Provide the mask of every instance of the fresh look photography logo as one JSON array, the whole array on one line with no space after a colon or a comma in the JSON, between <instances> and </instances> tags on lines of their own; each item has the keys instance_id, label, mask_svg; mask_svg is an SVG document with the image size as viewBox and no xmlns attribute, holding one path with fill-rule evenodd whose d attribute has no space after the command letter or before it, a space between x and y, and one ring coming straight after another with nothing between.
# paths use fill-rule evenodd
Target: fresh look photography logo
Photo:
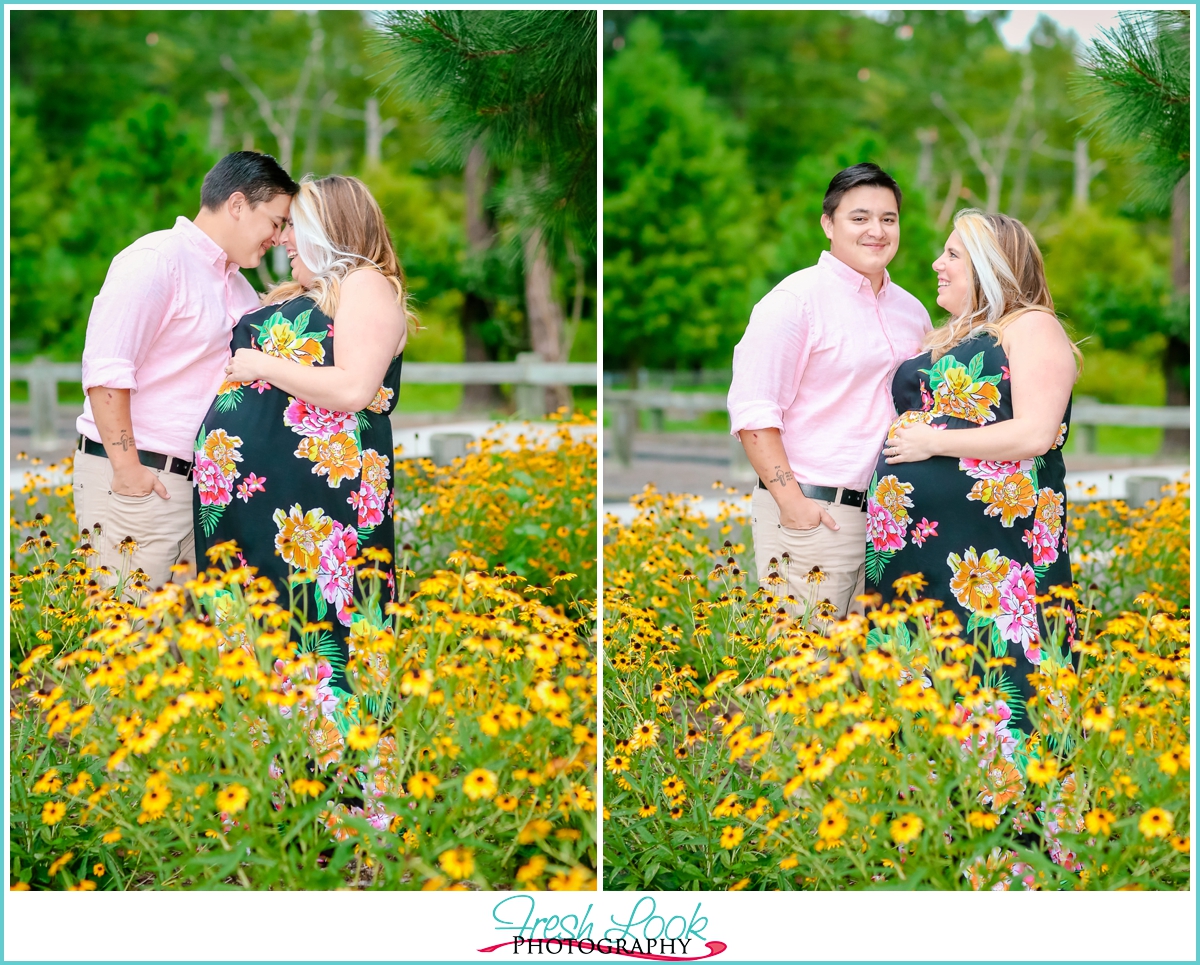
<instances>
[{"instance_id":1,"label":"fresh look photography logo","mask_svg":"<svg viewBox=\"0 0 1200 965\"><path fill-rule=\"evenodd\" d=\"M709 939L706 933L710 921L701 912L702 905L699 901L688 913L668 913L659 909L655 898L647 896L640 899L630 908L608 916L606 924L592 902L580 913L540 914L534 895L522 894L503 899L492 910L495 931L511 936L507 940L478 950L485 953L505 951L513 955L613 955L658 961L697 961L721 955L728 947L725 942Z\"/></svg>"}]
</instances>

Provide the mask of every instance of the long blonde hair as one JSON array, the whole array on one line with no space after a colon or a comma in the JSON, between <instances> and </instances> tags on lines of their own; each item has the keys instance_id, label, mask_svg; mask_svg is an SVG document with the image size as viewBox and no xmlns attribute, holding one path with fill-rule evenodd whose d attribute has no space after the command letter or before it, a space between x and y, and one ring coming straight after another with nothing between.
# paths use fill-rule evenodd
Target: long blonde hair
<instances>
[{"instance_id":1,"label":"long blonde hair","mask_svg":"<svg viewBox=\"0 0 1200 965\"><path fill-rule=\"evenodd\" d=\"M305 175L290 208L298 254L315 277L309 287L295 281L281 282L264 295L264 303L274 303L305 295L311 296L321 310L331 317L336 313L340 298L340 284L351 271L363 268L377 269L395 289L397 301L410 328L415 326L415 319L408 307L404 277L382 211L364 183L353 177L333 175L318 179Z\"/></svg>"},{"instance_id":2,"label":"long blonde hair","mask_svg":"<svg viewBox=\"0 0 1200 965\"><path fill-rule=\"evenodd\" d=\"M1037 311L1055 316L1053 301L1047 286L1042 255L1031 233L1021 222L1004 214L983 212L977 209L963 209L955 216L954 225L966 250L966 265L971 282L971 297L965 309L926 337L926 345L935 361L964 339L980 332L988 332L999 342L1007 326L1024 314ZM1071 344L1079 365L1083 361L1078 348Z\"/></svg>"}]
</instances>

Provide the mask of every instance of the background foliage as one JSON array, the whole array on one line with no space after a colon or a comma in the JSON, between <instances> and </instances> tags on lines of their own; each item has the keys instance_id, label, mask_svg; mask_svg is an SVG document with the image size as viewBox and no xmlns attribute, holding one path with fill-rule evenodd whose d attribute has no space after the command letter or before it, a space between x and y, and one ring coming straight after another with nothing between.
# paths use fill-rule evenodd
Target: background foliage
<instances>
[{"instance_id":1,"label":"background foliage","mask_svg":"<svg viewBox=\"0 0 1200 965\"><path fill-rule=\"evenodd\" d=\"M483 258L468 256L464 222L463 161L436 152L438 125L428 104L389 84L396 56L374 14L355 11L39 11L16 11L12 19L12 352L19 357L41 352L66 360L80 357L89 309L113 256L142 233L170 227L177 215L194 216L199 206L199 181L217 157L229 150L250 148L275 154L294 176L340 172L366 180L384 209L426 331L411 343L410 358L463 360L462 314L468 294L475 293L480 358L508 358L529 347L520 246L510 243L516 219L502 202L508 167L496 166L487 185L482 205L498 239ZM586 360L594 357L594 248L584 239L573 246L578 266L564 254L569 235L560 234L551 255L554 299L566 305L580 301L572 358ZM288 269L285 261L272 261L248 277L259 288ZM593 87L577 96L595 98Z\"/></svg>"},{"instance_id":2,"label":"background foliage","mask_svg":"<svg viewBox=\"0 0 1200 965\"><path fill-rule=\"evenodd\" d=\"M1187 313L1172 286L1169 208L1132 189L1146 171L1140 145L1094 137L1081 87L1078 40L1043 17L1024 52L1007 49L996 30L1004 12L895 11L870 14L830 11L705 11L605 11L605 365L614 369L727 367L754 302L785 275L812 264L827 245L819 226L820 200L832 174L847 164L875 160L896 176L904 189L901 251L890 268L893 278L923 301L938 322L930 264L944 240L953 211L969 205L1001 210L1027 222L1042 246L1057 308L1088 358L1077 392L1112 402L1164 403L1169 379L1187 392ZM1184 345L1183 360L1168 351L1168 341Z\"/></svg>"}]
</instances>

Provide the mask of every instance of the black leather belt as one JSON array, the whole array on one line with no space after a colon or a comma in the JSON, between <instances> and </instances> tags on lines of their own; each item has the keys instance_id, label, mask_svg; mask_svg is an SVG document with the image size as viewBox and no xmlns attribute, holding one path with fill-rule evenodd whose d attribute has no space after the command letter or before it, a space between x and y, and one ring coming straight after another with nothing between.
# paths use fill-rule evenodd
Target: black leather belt
<instances>
[{"instance_id":1,"label":"black leather belt","mask_svg":"<svg viewBox=\"0 0 1200 965\"><path fill-rule=\"evenodd\" d=\"M861 491L856 491L835 487L819 486L799 483L801 490L807 497L832 503L836 502L866 510L867 494ZM759 478L759 488L768 489L765 483Z\"/></svg>"},{"instance_id":2,"label":"black leather belt","mask_svg":"<svg viewBox=\"0 0 1200 965\"><path fill-rule=\"evenodd\" d=\"M192 463L178 458L164 454L138 449L139 462L143 465L156 470L163 470L190 478L192 470ZM108 458L104 445L81 435L80 440L80 447L86 454Z\"/></svg>"}]
</instances>

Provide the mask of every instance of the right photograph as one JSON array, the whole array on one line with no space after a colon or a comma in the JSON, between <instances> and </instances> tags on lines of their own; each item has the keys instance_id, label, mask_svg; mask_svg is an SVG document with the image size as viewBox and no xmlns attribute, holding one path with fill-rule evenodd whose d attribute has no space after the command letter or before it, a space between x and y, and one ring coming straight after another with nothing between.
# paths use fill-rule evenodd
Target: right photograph
<instances>
[{"instance_id":1,"label":"right photograph","mask_svg":"<svg viewBox=\"0 0 1200 965\"><path fill-rule=\"evenodd\" d=\"M607 890L1187 890L1190 886L1191 303L1190 12L1188 11L604 11L603 86L603 887Z\"/></svg>"}]
</instances>

